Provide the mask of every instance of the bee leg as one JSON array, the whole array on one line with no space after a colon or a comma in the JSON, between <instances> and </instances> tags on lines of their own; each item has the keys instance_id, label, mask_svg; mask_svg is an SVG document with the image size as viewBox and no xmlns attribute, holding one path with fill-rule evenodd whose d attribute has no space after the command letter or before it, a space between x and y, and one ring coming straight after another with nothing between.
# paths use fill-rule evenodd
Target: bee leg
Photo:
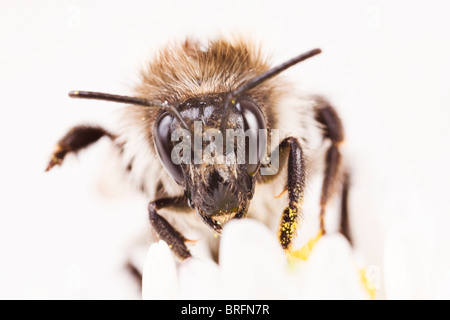
<instances>
[{"instance_id":1,"label":"bee leg","mask_svg":"<svg viewBox=\"0 0 450 320\"><path fill-rule=\"evenodd\" d=\"M350 183L350 177L348 172L344 173L342 188L341 205L341 217L340 232L346 237L350 244L352 244L352 239L350 231L350 226L348 208L348 202Z\"/></svg>"},{"instance_id":2,"label":"bee leg","mask_svg":"<svg viewBox=\"0 0 450 320\"><path fill-rule=\"evenodd\" d=\"M104 129L100 127L95 126L76 126L70 130L59 140L46 169L46 171L51 170L54 166L62 164L64 159L66 155L71 153L75 154L81 150L89 146L97 141L101 138L105 136L109 138L113 141L116 139L116 136Z\"/></svg>"},{"instance_id":3,"label":"bee leg","mask_svg":"<svg viewBox=\"0 0 450 320\"><path fill-rule=\"evenodd\" d=\"M279 241L284 250L289 250L292 243L298 227L298 221L302 214L302 206L305 183L305 164L303 151L299 142L295 137L288 137L281 142L280 146L280 153L281 155L289 152L288 157L287 180L287 188L289 200L289 204L284 210L282 215L279 233Z\"/></svg>"},{"instance_id":4,"label":"bee leg","mask_svg":"<svg viewBox=\"0 0 450 320\"><path fill-rule=\"evenodd\" d=\"M326 230L324 221L326 208L329 201L335 193L338 182L341 180L342 174L342 157L340 151L339 146L344 140L344 132L342 123L336 111L323 99L318 99L319 104L315 109L316 119L323 127L323 137L331 141L331 144L326 152L325 165L325 169L321 193L320 204L320 227L323 234L325 234ZM346 224L347 214L347 206L346 199L343 198L342 207L346 210L341 213L343 213L342 222ZM346 198L348 192L348 180L342 191ZM344 231L348 233L348 229L343 229L347 231Z\"/></svg>"},{"instance_id":5,"label":"bee leg","mask_svg":"<svg viewBox=\"0 0 450 320\"><path fill-rule=\"evenodd\" d=\"M157 213L157 210L165 207L172 206L187 206L186 198L182 196L183 197L168 198L164 198L154 201L150 202L148 208L149 214L149 218L152 226L156 232L159 238L167 243L174 253L183 260L192 256L185 244L186 240L182 234L178 231L163 217Z\"/></svg>"},{"instance_id":6,"label":"bee leg","mask_svg":"<svg viewBox=\"0 0 450 320\"><path fill-rule=\"evenodd\" d=\"M185 197L177 197L173 198L162 198L158 200L151 202L149 206L150 217L150 221L155 221L154 223L152 222L152 226L157 230L162 224L164 229L164 223L169 224L163 217L156 213L156 209L167 207L172 207L181 210L185 210L189 208L186 201ZM142 280L143 276L142 274L143 266L138 264L132 259L128 259L124 267L128 273L135 281L139 288L140 292L142 288ZM158 235L163 234L167 231L157 231ZM169 225L169 229L175 229ZM170 243L170 240L164 240L168 243ZM166 221L161 223L161 220ZM182 255L177 253L178 256ZM172 250L174 247L172 244ZM170 237L174 237L173 235ZM189 251L186 252L189 253Z\"/></svg>"},{"instance_id":7,"label":"bee leg","mask_svg":"<svg viewBox=\"0 0 450 320\"><path fill-rule=\"evenodd\" d=\"M128 273L133 279L139 288L139 291L142 291L142 280L143 278L142 271L130 260L126 262L125 267L125 268Z\"/></svg>"}]
</instances>

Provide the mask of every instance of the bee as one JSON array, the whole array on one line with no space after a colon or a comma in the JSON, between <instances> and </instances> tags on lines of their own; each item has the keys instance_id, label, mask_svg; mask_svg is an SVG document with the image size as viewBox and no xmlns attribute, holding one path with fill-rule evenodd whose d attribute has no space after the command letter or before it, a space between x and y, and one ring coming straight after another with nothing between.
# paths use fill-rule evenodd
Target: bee
<instances>
[{"instance_id":1,"label":"bee","mask_svg":"<svg viewBox=\"0 0 450 320\"><path fill-rule=\"evenodd\" d=\"M87 148L102 138L110 139L123 160L123 168L142 192L149 198L148 212L151 228L155 238L164 240L175 254L182 260L192 256L187 244L188 240L183 234L184 228L196 228L206 235L219 235L227 221L248 217L256 217L269 225L276 225L280 246L287 251L291 249L303 216L303 206L307 184L307 175L312 174L319 154L323 156L322 184L318 203L321 233L326 233L325 214L329 203L339 189L342 195L341 216L341 232L350 237L347 214L347 198L349 186L349 174L343 164L340 146L345 139L342 122L336 111L325 98L315 95L299 96L279 74L297 64L321 53L321 49L314 49L272 68L258 46L242 39L227 40L219 37L206 45L192 39L165 47L149 62L141 73L141 81L135 87L135 93L132 97L88 91L71 91L68 96L76 98L105 100L127 104L123 114L125 126L120 132L112 132L99 126L78 125L71 129L59 141L45 171L62 164L66 157ZM266 130L266 135L257 136L258 144L256 161L232 161L204 163L192 161L195 157L189 149L174 153L192 160L176 163L173 158L176 141L173 133L183 130L194 138L199 135L196 128L197 122L205 129L215 130L219 137L229 130ZM280 167L271 174L261 174L262 170L273 168L273 162L263 161L266 156L278 155ZM284 203L280 209L273 209L273 196L281 191ZM280 139L274 148L267 139L275 130L279 130ZM325 149L312 147L312 142L318 134ZM206 144L201 140L200 149Z\"/></svg>"}]
</instances>

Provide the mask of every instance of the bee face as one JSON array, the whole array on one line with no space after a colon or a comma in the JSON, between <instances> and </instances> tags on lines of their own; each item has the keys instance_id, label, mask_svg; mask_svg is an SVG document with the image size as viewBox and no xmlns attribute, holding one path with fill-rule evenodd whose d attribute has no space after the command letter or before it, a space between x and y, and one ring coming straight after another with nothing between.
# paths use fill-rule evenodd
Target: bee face
<instances>
[{"instance_id":1,"label":"bee face","mask_svg":"<svg viewBox=\"0 0 450 320\"><path fill-rule=\"evenodd\" d=\"M180 104L177 109L187 127L183 127L179 120L168 112L163 112L156 121L153 130L153 134L156 150L163 165L168 173L183 189L191 207L195 209L205 222L216 231L220 232L224 223L231 219L244 217L254 193L255 178L260 165L260 154L265 148L265 140L258 141L259 131L266 129L266 121L263 113L256 103L244 97L237 101L231 101L230 110L225 119L224 106L227 99L227 93L210 94L188 99ZM185 157L182 163L174 161L176 142L180 130L184 130L183 142L185 147L181 151ZM248 138L248 142L256 143L256 148L251 148L245 140L245 134L252 135L253 139ZM242 133L243 140L239 140L235 143L236 134ZM223 122L225 126L225 131L220 129Z\"/></svg>"}]
</instances>

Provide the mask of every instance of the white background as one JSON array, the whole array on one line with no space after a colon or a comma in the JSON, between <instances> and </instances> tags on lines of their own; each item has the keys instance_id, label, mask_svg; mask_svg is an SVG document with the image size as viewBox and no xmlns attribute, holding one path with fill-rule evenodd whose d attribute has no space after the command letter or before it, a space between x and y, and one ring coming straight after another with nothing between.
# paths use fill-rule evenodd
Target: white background
<instances>
[{"instance_id":1,"label":"white background","mask_svg":"<svg viewBox=\"0 0 450 320\"><path fill-rule=\"evenodd\" d=\"M450 212L448 204L450 173L449 129L450 107L450 41L449 5L447 1L323 1L125 1L120 5L118 1L10 1L0 0L0 298L44 298L71 299L138 298L139 294L124 271L123 264L134 238L147 232L146 199L112 188L100 179L109 148L108 141L103 141L77 158L68 159L64 167L47 174L43 172L55 143L71 126L82 122L99 123L113 129L119 105L101 102L69 100L68 90L81 89L128 94L139 69L157 48L169 41L187 36L213 36L223 33L239 32L261 41L272 55L274 62L280 62L315 47L323 48L323 54L286 72L308 89L325 94L333 101L342 115L347 131L346 150L354 165L355 183L352 203L358 212L353 212L352 221L355 230L356 248L367 264L383 267L386 263L386 241L400 234L415 239L406 250L415 255L421 265L415 278L408 278L404 286L420 297L450 297L450 275L449 240ZM383 283L380 290L385 290L390 284Z\"/></svg>"}]
</instances>

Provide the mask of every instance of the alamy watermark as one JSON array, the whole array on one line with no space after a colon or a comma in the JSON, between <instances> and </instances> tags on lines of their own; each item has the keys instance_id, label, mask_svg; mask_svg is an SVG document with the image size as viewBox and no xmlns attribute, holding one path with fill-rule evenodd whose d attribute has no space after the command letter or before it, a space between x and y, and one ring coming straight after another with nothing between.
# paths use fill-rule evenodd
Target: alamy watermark
<instances>
[{"instance_id":1,"label":"alamy watermark","mask_svg":"<svg viewBox=\"0 0 450 320\"><path fill-rule=\"evenodd\" d=\"M227 129L224 134L218 129L214 128L210 128L203 131L202 121L195 121L193 136L189 130L181 128L173 131L171 138L172 142L177 142L171 152L171 158L173 163L178 165L183 164L213 164L226 165L245 164L256 167L260 164L259 171L261 175L273 175L277 173L279 168L279 131L276 129L261 129L257 130L253 129ZM268 142L270 142L270 148L268 148Z\"/></svg>"}]
</instances>

